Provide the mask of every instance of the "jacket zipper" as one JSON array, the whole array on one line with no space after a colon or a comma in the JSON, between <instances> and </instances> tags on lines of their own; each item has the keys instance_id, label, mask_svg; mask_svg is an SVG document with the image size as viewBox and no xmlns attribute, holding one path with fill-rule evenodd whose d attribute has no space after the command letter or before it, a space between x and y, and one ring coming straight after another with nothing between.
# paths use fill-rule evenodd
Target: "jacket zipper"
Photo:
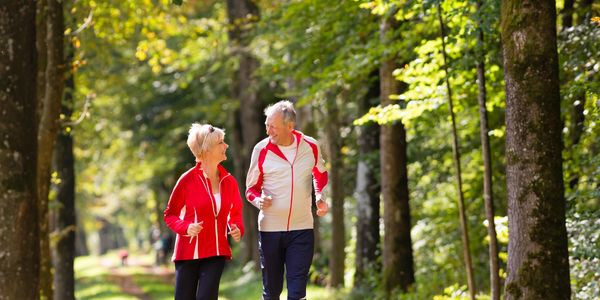
<instances>
[{"instance_id":1,"label":"jacket zipper","mask_svg":"<svg viewBox=\"0 0 600 300\"><path fill-rule=\"evenodd\" d=\"M211 205L213 209L214 222L215 240L216 252L216 256L220 256L219 243L218 239L218 235L217 216L218 216L216 200L212 194L212 190L209 187L210 182L208 178L203 178L206 180L206 184L201 178L201 182L204 184L207 191L212 202ZM231 174L227 174L220 180L219 185L219 190L222 191L221 187L223 180L227 177ZM222 202L223 197L222 196L221 200ZM201 176L199 177L203 177L205 176ZM222 194L220 195L223 196Z\"/></svg>"},{"instance_id":2,"label":"jacket zipper","mask_svg":"<svg viewBox=\"0 0 600 300\"><path fill-rule=\"evenodd\" d=\"M294 158L292 162L290 163L291 171L291 188L290 201L290 205L287 223L287 231L291 230L290 229L290 223L292 211L293 204L294 186L294 167L295 161L297 157L300 140L298 140L296 146ZM296 140L297 139L299 138L295 136Z\"/></svg>"},{"instance_id":3,"label":"jacket zipper","mask_svg":"<svg viewBox=\"0 0 600 300\"><path fill-rule=\"evenodd\" d=\"M219 240L218 232L217 219L218 212L216 210L217 208L216 199L214 200L215 208L215 214L214 223L215 231L216 251L216 255L219 256L220 256L219 244L218 240ZM230 175L228 174L227 174L220 180L219 185L219 189L221 196L221 208L223 205L223 193L220 191L222 191L221 186L224 179Z\"/></svg>"}]
</instances>

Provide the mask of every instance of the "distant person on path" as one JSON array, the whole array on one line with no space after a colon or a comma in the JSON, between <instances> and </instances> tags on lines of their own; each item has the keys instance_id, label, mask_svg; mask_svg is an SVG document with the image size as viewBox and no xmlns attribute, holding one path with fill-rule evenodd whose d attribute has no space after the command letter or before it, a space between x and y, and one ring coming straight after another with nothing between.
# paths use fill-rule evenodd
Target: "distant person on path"
<instances>
[{"instance_id":1,"label":"distant person on path","mask_svg":"<svg viewBox=\"0 0 600 300\"><path fill-rule=\"evenodd\" d=\"M292 103L288 101L281 101L265 109L266 120L265 124L268 137L258 143L253 150L246 183L246 198L260 210L258 218L259 230L259 248L263 281L262 297L266 300L278 300L283 288L283 275L285 270L288 294L288 299L305 299L309 270L312 262L314 247L314 240L312 206L312 185L313 183L316 196L317 216L324 216L328 211L328 206L323 197L323 190L328 180L328 175L325 169L319 145L315 139L295 130L296 114Z\"/></svg>"},{"instance_id":2,"label":"distant person on path","mask_svg":"<svg viewBox=\"0 0 600 300\"><path fill-rule=\"evenodd\" d=\"M181 176L175 185L164 213L164 220L168 227L176 233L176 238L172 258L176 268L175 300L202 299L217 300L220 280L226 260L233 256L226 236L230 234L234 241L239 242L244 232L242 213L242 203L236 180L220 163L225 160L228 146L224 141L224 131L211 125L202 125L194 123L189 131L187 143L196 160L196 165Z\"/></svg>"}]
</instances>

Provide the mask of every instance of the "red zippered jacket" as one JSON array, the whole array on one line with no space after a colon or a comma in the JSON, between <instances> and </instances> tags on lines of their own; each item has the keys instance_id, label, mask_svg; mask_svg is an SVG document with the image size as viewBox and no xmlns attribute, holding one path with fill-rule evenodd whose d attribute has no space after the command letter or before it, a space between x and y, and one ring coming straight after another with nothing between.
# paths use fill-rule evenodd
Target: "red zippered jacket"
<instances>
[{"instance_id":1,"label":"red zippered jacket","mask_svg":"<svg viewBox=\"0 0 600 300\"><path fill-rule=\"evenodd\" d=\"M198 259L215 256L224 256L231 260L231 249L227 240L228 228L235 223L243 235L244 231L242 213L242 203L236 179L223 167L219 165L221 205L218 214L216 214L216 204L209 179L204 177L201 164L197 163L195 167L191 168L180 177L173 190L164 213L164 220L167 226L177 234L172 259L172 261ZM203 222L203 228L196 237L187 236L187 229L190 223Z\"/></svg>"}]
</instances>

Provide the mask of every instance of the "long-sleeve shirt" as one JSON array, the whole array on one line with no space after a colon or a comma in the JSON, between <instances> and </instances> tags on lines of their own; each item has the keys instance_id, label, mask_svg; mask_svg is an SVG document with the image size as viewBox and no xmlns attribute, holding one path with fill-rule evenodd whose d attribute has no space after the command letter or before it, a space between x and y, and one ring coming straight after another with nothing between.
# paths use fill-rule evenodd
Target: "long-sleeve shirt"
<instances>
[{"instance_id":1,"label":"long-sleeve shirt","mask_svg":"<svg viewBox=\"0 0 600 300\"><path fill-rule=\"evenodd\" d=\"M242 204L237 182L233 176L229 174L225 168L218 166L219 174L220 205L218 206L212 191L210 180L204 176L200 162L196 166L186 172L180 177L173 190L164 213L164 220L167 226L177 234L172 260L182 260L199 259L214 256L224 256L231 260L231 249L227 239L228 229L235 223L243 235L244 231L242 215ZM190 224L202 222L202 229L197 236L192 237L187 235L187 229Z\"/></svg>"},{"instance_id":2,"label":"long-sleeve shirt","mask_svg":"<svg viewBox=\"0 0 600 300\"><path fill-rule=\"evenodd\" d=\"M259 198L263 195L272 196L272 205L265 209L260 210L258 220L260 231L270 232L309 229L313 229L313 218L311 210L312 204L312 186L313 184L317 200L321 200L323 192L328 180L328 176L318 143L314 138L307 136L298 131L293 131L295 150L295 155L289 161L279 147L271 142L269 138L265 138L254 147L246 182L246 199L259 209Z\"/></svg>"}]
</instances>

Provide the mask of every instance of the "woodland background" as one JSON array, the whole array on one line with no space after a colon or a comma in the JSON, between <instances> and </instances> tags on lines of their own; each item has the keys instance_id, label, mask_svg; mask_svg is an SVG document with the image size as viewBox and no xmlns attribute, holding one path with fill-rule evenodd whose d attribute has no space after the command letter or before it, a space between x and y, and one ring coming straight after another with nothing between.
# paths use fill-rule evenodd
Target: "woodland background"
<instances>
[{"instance_id":1,"label":"woodland background","mask_svg":"<svg viewBox=\"0 0 600 300\"><path fill-rule=\"evenodd\" d=\"M341 1L191 0L175 3L165 0L40 0L1 1L0 6L0 242L0 299L47 299L106 298L133 294L94 278L84 267L98 266L101 256L116 264L116 249L128 249L131 261L153 251L169 234L161 216L177 178L195 162L185 142L191 122L207 122L226 129L226 141L230 146L225 166L233 172L243 190L251 149L256 142L265 137L263 108L286 98L296 103L300 130L320 140L331 178L327 194L331 210L326 218L315 218L317 245L311 275L311 288L322 289L312 298L365 299L597 299L600 295L600 98L600 5L591 0L540 1L414 0ZM244 212L247 231L221 283L225 286L244 277L242 285L260 287L254 208L246 203ZM161 286L137 275L134 287ZM174 287L166 282L162 294L168 300ZM152 297L152 291L144 290L137 298Z\"/></svg>"}]
</instances>

